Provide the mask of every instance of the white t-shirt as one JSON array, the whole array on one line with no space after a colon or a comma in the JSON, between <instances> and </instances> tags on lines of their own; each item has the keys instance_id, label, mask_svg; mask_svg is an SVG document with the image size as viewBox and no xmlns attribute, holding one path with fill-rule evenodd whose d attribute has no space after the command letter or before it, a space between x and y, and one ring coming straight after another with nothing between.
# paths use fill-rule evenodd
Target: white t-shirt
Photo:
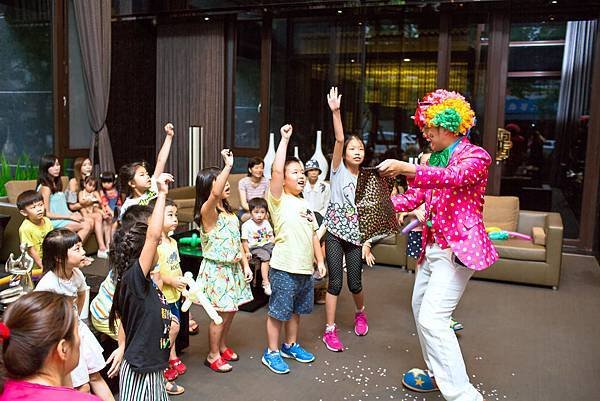
<instances>
[{"instance_id":1,"label":"white t-shirt","mask_svg":"<svg viewBox=\"0 0 600 401\"><path fill-rule=\"evenodd\" d=\"M74 303L76 309L76 298L79 293L88 289L85 278L80 269L74 267L72 277L69 279L65 279L59 278L52 270L45 273L36 286L34 291L47 291L67 296L74 297Z\"/></svg>"},{"instance_id":2,"label":"white t-shirt","mask_svg":"<svg viewBox=\"0 0 600 401\"><path fill-rule=\"evenodd\" d=\"M156 177L152 176L151 181L151 187L143 194L139 197L135 198L127 197L120 209L119 220L121 220L125 212L130 206L135 205L148 205L151 200L157 197L158 193L158 189L156 181Z\"/></svg>"},{"instance_id":3,"label":"white t-shirt","mask_svg":"<svg viewBox=\"0 0 600 401\"><path fill-rule=\"evenodd\" d=\"M309 209L314 212L318 212L321 216L325 216L325 215L330 199L331 192L329 183L318 179L314 186L313 186L307 181L303 191L303 196L309 206Z\"/></svg>"},{"instance_id":4,"label":"white t-shirt","mask_svg":"<svg viewBox=\"0 0 600 401\"><path fill-rule=\"evenodd\" d=\"M241 235L241 240L247 240L249 248L259 247L267 244L274 241L274 233L272 227L269 222L265 220L259 225L251 219L242 224Z\"/></svg>"}]
</instances>

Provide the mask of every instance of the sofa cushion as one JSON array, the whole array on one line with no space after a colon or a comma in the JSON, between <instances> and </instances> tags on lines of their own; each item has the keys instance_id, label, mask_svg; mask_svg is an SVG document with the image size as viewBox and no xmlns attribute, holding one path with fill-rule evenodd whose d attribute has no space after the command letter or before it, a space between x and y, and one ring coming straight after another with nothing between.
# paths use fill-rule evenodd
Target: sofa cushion
<instances>
[{"instance_id":1,"label":"sofa cushion","mask_svg":"<svg viewBox=\"0 0 600 401\"><path fill-rule=\"evenodd\" d=\"M388 236L378 241L377 242L376 244L395 245L396 245L397 241L397 234L391 234L393 235L388 235Z\"/></svg>"},{"instance_id":2,"label":"sofa cushion","mask_svg":"<svg viewBox=\"0 0 600 401\"><path fill-rule=\"evenodd\" d=\"M484 225L487 227L497 227L507 231L517 231L519 215L519 198L510 196L485 196L485 201L483 213Z\"/></svg>"},{"instance_id":3,"label":"sofa cushion","mask_svg":"<svg viewBox=\"0 0 600 401\"><path fill-rule=\"evenodd\" d=\"M173 199L173 201L177 204L177 208L180 209L187 208L191 208L193 209L195 205L195 199L191 198L193 199Z\"/></svg>"},{"instance_id":4,"label":"sofa cushion","mask_svg":"<svg viewBox=\"0 0 600 401\"><path fill-rule=\"evenodd\" d=\"M7 192L8 202L16 205L16 200L19 194L27 190L35 190L36 188L37 180L13 180L5 183L5 188ZM62 176L61 178L63 186L63 189L66 189L68 184L69 178L66 176Z\"/></svg>"},{"instance_id":5,"label":"sofa cushion","mask_svg":"<svg viewBox=\"0 0 600 401\"><path fill-rule=\"evenodd\" d=\"M539 261L546 261L546 248L543 246L537 245L530 241L514 238L510 238L506 240L497 240L493 241L500 258L516 260Z\"/></svg>"}]
</instances>

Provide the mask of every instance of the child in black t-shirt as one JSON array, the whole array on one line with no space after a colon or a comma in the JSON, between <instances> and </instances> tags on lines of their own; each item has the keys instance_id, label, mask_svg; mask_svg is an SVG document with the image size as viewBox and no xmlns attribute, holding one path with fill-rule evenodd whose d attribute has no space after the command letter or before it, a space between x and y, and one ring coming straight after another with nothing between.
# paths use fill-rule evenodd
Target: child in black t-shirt
<instances>
[{"instance_id":1,"label":"child in black t-shirt","mask_svg":"<svg viewBox=\"0 0 600 401\"><path fill-rule=\"evenodd\" d=\"M168 366L169 352L170 348L169 331L171 320L170 309L163 294L153 282L149 274L157 261L156 249L161 239L166 195L168 191L168 183L173 181L171 174L161 174L157 180L158 192L156 203L149 222L141 221L129 226L127 230L121 229L117 231L110 253L109 262L117 279L112 308L109 317L111 330L116 318L121 319L121 325L125 339L124 348L124 356L120 371L120 400L144 400L168 401L167 392L171 394L180 394L183 389L172 382L164 385L163 372Z\"/></svg>"}]
</instances>

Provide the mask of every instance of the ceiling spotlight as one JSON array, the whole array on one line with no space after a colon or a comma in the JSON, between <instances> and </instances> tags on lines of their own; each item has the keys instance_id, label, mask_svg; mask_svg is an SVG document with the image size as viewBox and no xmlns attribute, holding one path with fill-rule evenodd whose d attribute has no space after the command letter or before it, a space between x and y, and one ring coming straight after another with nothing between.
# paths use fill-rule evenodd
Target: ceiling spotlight
<instances>
[{"instance_id":1,"label":"ceiling spotlight","mask_svg":"<svg viewBox=\"0 0 600 401\"><path fill-rule=\"evenodd\" d=\"M409 62L412 60L409 58L404 58L403 61L405 62Z\"/></svg>"},{"instance_id":2,"label":"ceiling spotlight","mask_svg":"<svg viewBox=\"0 0 600 401\"><path fill-rule=\"evenodd\" d=\"M342 14L343 11L341 10L337 10L338 15L339 14Z\"/></svg>"},{"instance_id":3,"label":"ceiling spotlight","mask_svg":"<svg viewBox=\"0 0 600 401\"><path fill-rule=\"evenodd\" d=\"M204 17L205 22L206 21L209 21L211 19L208 17Z\"/></svg>"},{"instance_id":4,"label":"ceiling spotlight","mask_svg":"<svg viewBox=\"0 0 600 401\"><path fill-rule=\"evenodd\" d=\"M551 3L552 4L557 4L558 2L558 0L552 0Z\"/></svg>"},{"instance_id":5,"label":"ceiling spotlight","mask_svg":"<svg viewBox=\"0 0 600 401\"><path fill-rule=\"evenodd\" d=\"M350 62L353 63L355 62L355 59L351 59Z\"/></svg>"}]
</instances>

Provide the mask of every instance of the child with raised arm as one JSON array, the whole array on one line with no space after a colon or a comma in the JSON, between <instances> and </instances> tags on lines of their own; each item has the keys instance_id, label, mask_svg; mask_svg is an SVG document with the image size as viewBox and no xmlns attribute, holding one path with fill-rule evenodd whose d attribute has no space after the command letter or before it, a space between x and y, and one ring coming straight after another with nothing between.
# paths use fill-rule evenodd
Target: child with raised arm
<instances>
[{"instance_id":1,"label":"child with raised arm","mask_svg":"<svg viewBox=\"0 0 600 401\"><path fill-rule=\"evenodd\" d=\"M268 346L262 355L262 363L275 373L284 374L289 372L289 367L282 357L292 359L304 363L309 363L315 360L314 355L302 348L298 342L298 333L301 314L312 313L314 290L313 286L314 260L316 258L319 276L325 276L325 267L318 239L315 230L314 215L309 212L307 203L301 196L306 180L302 165L296 158L286 159L287 149L292 132L292 125L284 125L281 129L281 140L278 147L272 169L271 183L267 198L276 237L270 264L269 278L272 293L269 301L267 323ZM279 350L279 341L282 325L285 325L285 340Z\"/></svg>"},{"instance_id":2,"label":"child with raised arm","mask_svg":"<svg viewBox=\"0 0 600 401\"><path fill-rule=\"evenodd\" d=\"M364 160L365 150L361 137L354 135L345 138L343 129L340 109L341 101L337 88L333 87L327 96L328 103L332 113L335 141L332 163L331 178L331 197L324 221L328 231L326 242L326 254L329 271L329 282L326 297L326 323L323 341L328 349L335 352L343 351L344 347L338 336L338 331L335 321L338 297L341 291L343 282L343 260L345 256L348 286L353 298L356 309L354 316L354 331L357 336L365 336L368 332L367 317L364 308L364 297L362 283L362 264L361 245L358 221L358 213L355 201L355 194L360 166Z\"/></svg>"},{"instance_id":3,"label":"child with raised arm","mask_svg":"<svg viewBox=\"0 0 600 401\"><path fill-rule=\"evenodd\" d=\"M153 175L149 176L147 168L149 167L145 161L139 161L127 164L121 167L119 171L119 175L120 191L127 196L120 210L119 220L123 215L129 206L136 204L146 205L157 196L157 192L156 180L163 172L169 155L174 134L174 129L173 124L167 123L164 128L166 135L165 140L158 154L155 169Z\"/></svg>"},{"instance_id":4,"label":"child with raised arm","mask_svg":"<svg viewBox=\"0 0 600 401\"><path fill-rule=\"evenodd\" d=\"M131 224L125 232L122 226L115 235L116 240L110 255L110 263L116 279L116 286L111 310L109 316L109 327L114 330L116 321L120 319L119 337L124 336L119 348L123 347L119 384L121 401L136 400L168 401L167 391L173 394L180 394L184 390L173 382L164 384L163 372L168 366L170 350L170 338L171 312L165 296L150 278L150 273L158 261L157 248L161 242L166 196L168 192L168 184L174 180L171 175L163 173L156 179L157 189L156 201L151 217Z\"/></svg>"},{"instance_id":5,"label":"child with raised arm","mask_svg":"<svg viewBox=\"0 0 600 401\"><path fill-rule=\"evenodd\" d=\"M239 360L239 356L227 345L227 337L234 317L240 306L253 300L249 283L253 278L241 243L239 221L227 200L231 192L231 187L227 180L233 165L233 155L227 148L221 152L225 165L222 172L215 168L204 169L199 172L196 179L195 221L199 227L203 256L197 279L198 284L204 291L207 297L223 319L223 324L217 325L213 320L209 324L209 352L204 364L217 373L231 372L232 368L229 362Z\"/></svg>"}]
</instances>

